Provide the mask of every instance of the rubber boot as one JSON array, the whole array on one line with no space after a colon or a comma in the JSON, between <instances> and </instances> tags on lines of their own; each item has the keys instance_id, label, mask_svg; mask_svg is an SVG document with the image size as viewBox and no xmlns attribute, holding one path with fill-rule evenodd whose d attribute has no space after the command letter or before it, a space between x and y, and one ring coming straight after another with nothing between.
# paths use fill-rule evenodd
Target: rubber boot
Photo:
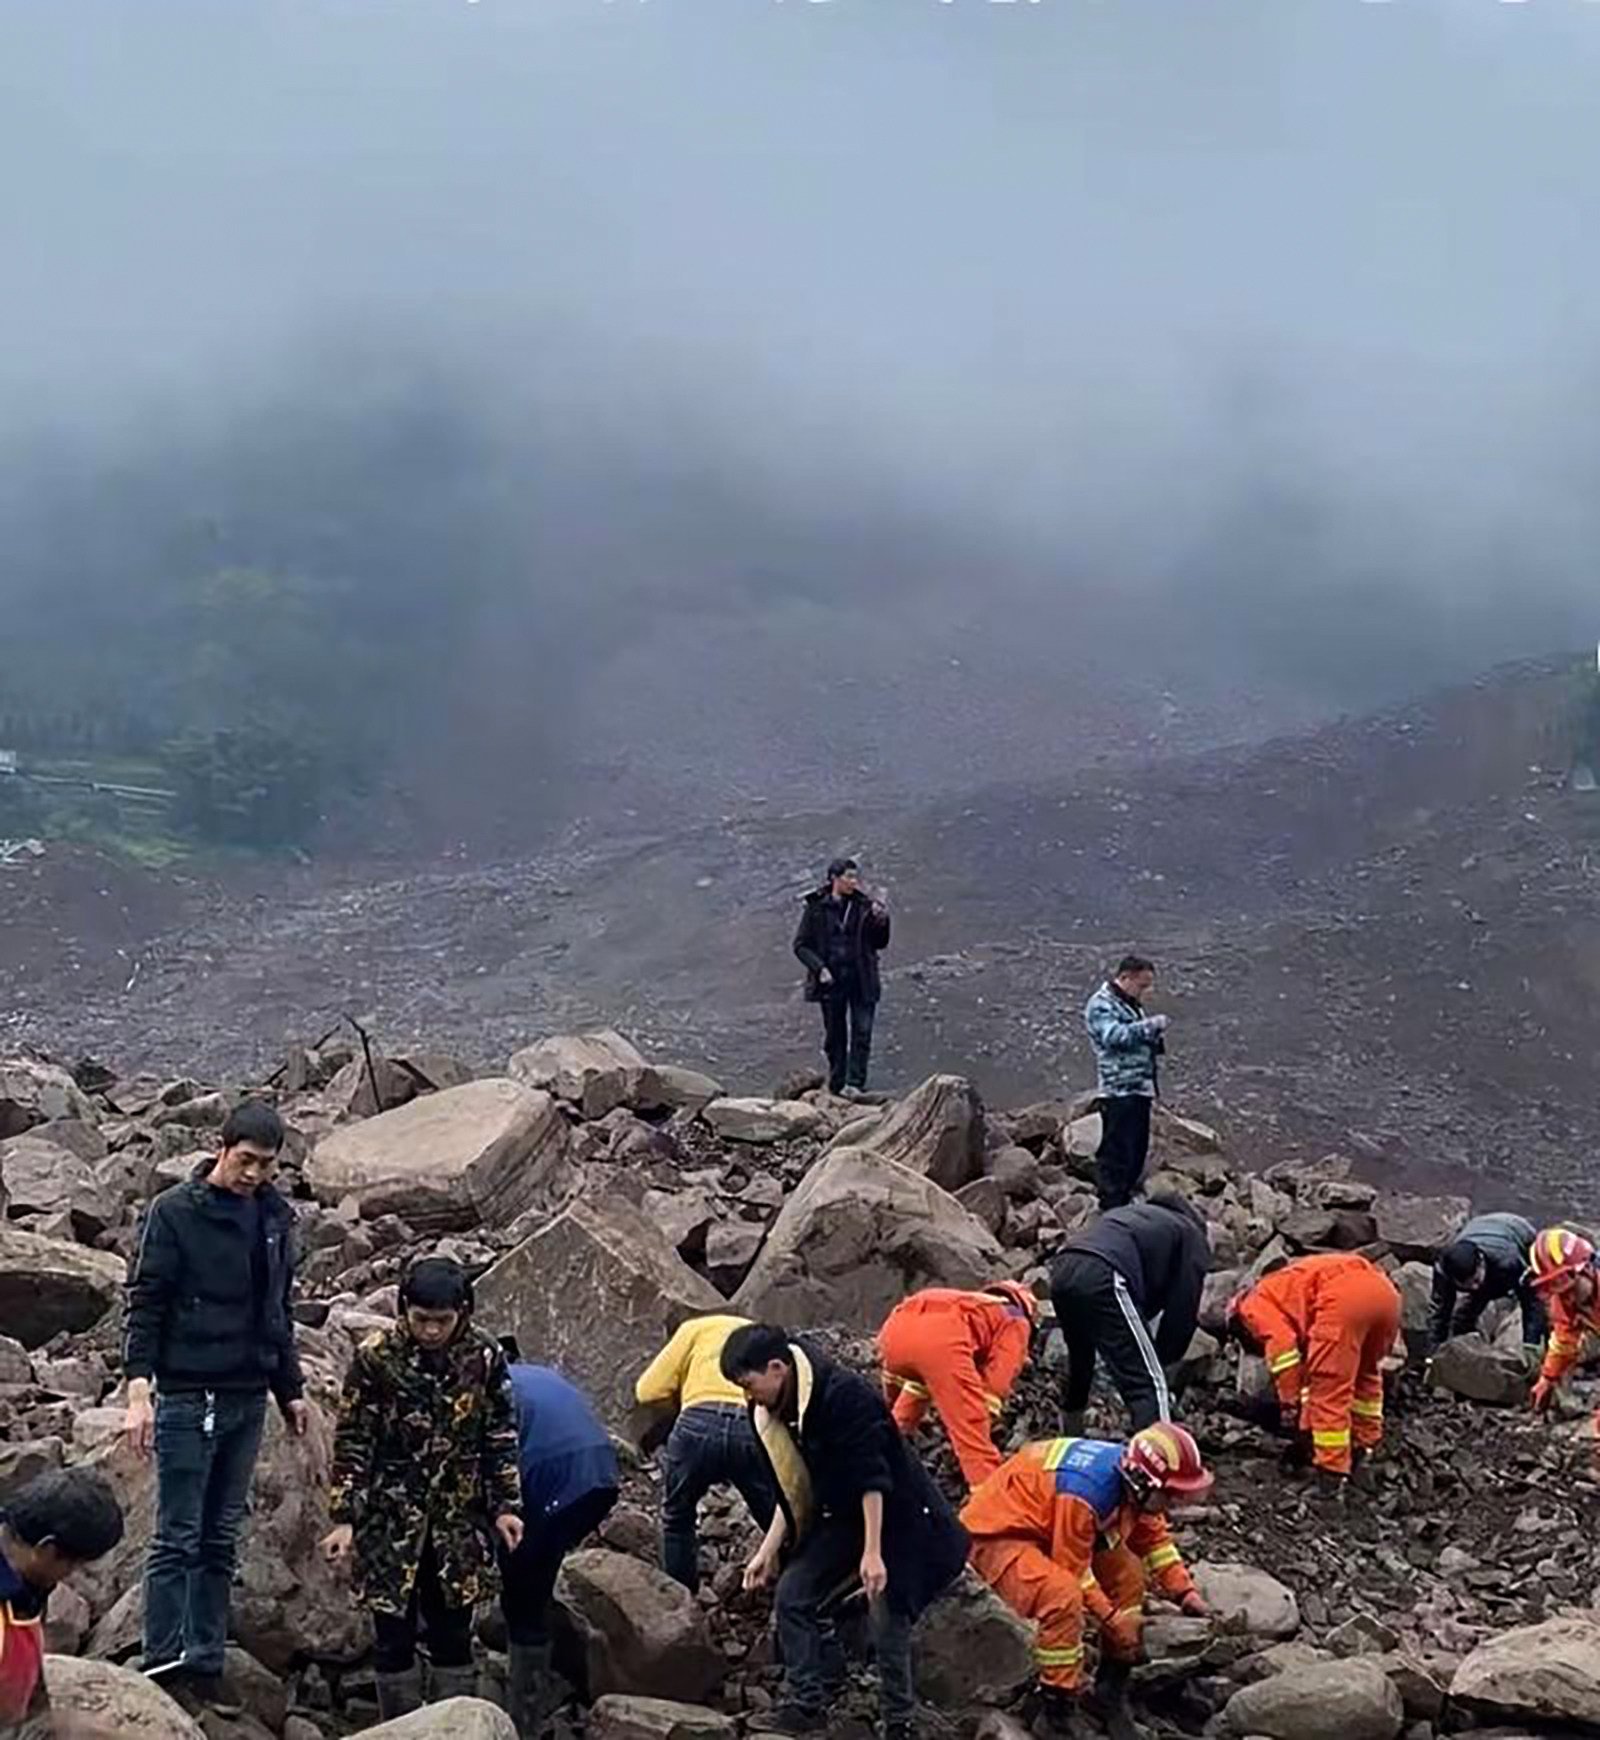
<instances>
[{"instance_id":1,"label":"rubber boot","mask_svg":"<svg viewBox=\"0 0 1600 1740\"><path fill-rule=\"evenodd\" d=\"M435 1665L430 1666L428 1703L438 1703L454 1698L470 1698L478 1696L478 1670L474 1663L443 1667Z\"/></svg>"},{"instance_id":2,"label":"rubber boot","mask_svg":"<svg viewBox=\"0 0 1600 1740\"><path fill-rule=\"evenodd\" d=\"M1112 1740L1142 1740L1143 1731L1133 1718L1129 1704L1130 1664L1105 1658L1100 1663L1093 1690L1087 1701L1087 1707L1104 1725Z\"/></svg>"},{"instance_id":3,"label":"rubber boot","mask_svg":"<svg viewBox=\"0 0 1600 1740\"><path fill-rule=\"evenodd\" d=\"M396 1673L379 1672L374 1675L380 1721L388 1722L409 1714L422 1707L422 1675L420 1665L413 1664L410 1668Z\"/></svg>"},{"instance_id":4,"label":"rubber boot","mask_svg":"<svg viewBox=\"0 0 1600 1740\"><path fill-rule=\"evenodd\" d=\"M553 1645L548 1641L532 1644L509 1643L508 1712L522 1740L536 1740L553 1703L552 1671Z\"/></svg>"}]
</instances>

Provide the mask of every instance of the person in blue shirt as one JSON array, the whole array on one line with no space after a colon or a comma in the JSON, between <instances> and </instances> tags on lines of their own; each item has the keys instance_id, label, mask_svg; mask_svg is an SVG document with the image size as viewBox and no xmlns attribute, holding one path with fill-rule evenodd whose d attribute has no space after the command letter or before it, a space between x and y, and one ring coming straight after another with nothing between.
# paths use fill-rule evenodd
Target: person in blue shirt
<instances>
[{"instance_id":1,"label":"person in blue shirt","mask_svg":"<svg viewBox=\"0 0 1600 1740\"><path fill-rule=\"evenodd\" d=\"M501 1553L502 1603L508 1632L510 1714L524 1740L538 1735L551 1706L552 1646L548 1622L550 1602L564 1557L600 1525L618 1500L619 1467L611 1438L582 1392L552 1368L523 1362L514 1338L504 1338L518 1430L525 1534L516 1552Z\"/></svg>"}]
</instances>

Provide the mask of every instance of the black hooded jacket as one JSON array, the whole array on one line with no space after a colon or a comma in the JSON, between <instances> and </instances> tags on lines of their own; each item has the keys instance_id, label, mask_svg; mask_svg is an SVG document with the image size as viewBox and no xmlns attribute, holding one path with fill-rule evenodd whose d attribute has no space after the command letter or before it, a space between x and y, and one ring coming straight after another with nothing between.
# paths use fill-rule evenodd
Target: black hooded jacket
<instances>
[{"instance_id":1,"label":"black hooded jacket","mask_svg":"<svg viewBox=\"0 0 1600 1740\"><path fill-rule=\"evenodd\" d=\"M1089 1253L1102 1259L1122 1276L1137 1309L1147 1324L1160 1314L1160 1327L1154 1339L1157 1356L1166 1365L1185 1354L1196 1328L1205 1278L1211 1267L1212 1256L1203 1218L1183 1196L1165 1194L1107 1212L1067 1241L1062 1253Z\"/></svg>"},{"instance_id":2,"label":"black hooded jacket","mask_svg":"<svg viewBox=\"0 0 1600 1740\"><path fill-rule=\"evenodd\" d=\"M185 1181L162 1192L146 1209L128 1288L124 1371L129 1378L154 1378L162 1390L270 1390L282 1405L304 1392L289 1307L293 1274L292 1213L286 1200L268 1184L256 1191L261 1244L251 1252L243 1223L207 1179L214 1161L207 1160Z\"/></svg>"},{"instance_id":3,"label":"black hooded jacket","mask_svg":"<svg viewBox=\"0 0 1600 1740\"><path fill-rule=\"evenodd\" d=\"M846 898L845 928L851 951L855 993L861 1002L876 1004L881 998L881 980L877 954L889 945L892 921L887 913L875 913L870 899L858 890ZM806 1001L819 1001L821 992L819 974L828 966L830 886L825 885L806 896L792 949L807 971L805 993Z\"/></svg>"}]
</instances>

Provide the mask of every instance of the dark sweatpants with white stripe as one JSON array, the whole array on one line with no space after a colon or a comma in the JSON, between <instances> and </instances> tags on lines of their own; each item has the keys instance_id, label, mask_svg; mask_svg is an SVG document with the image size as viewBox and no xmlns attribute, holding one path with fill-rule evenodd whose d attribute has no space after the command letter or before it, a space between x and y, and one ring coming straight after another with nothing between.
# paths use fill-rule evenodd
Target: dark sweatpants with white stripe
<instances>
[{"instance_id":1,"label":"dark sweatpants with white stripe","mask_svg":"<svg viewBox=\"0 0 1600 1740\"><path fill-rule=\"evenodd\" d=\"M1067 1252L1052 1275L1052 1300L1066 1344L1069 1366L1064 1402L1067 1413L1081 1412L1089 1399L1097 1357L1103 1357L1118 1391L1131 1414L1133 1431L1172 1417L1166 1378L1150 1337L1122 1275L1106 1259L1089 1252Z\"/></svg>"}]
</instances>

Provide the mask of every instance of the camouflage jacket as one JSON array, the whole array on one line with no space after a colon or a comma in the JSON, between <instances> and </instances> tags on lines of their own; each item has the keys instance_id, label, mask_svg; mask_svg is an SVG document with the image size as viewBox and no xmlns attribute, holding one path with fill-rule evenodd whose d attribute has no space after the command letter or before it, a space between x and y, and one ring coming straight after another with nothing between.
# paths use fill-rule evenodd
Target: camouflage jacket
<instances>
[{"instance_id":1,"label":"camouflage jacket","mask_svg":"<svg viewBox=\"0 0 1600 1740\"><path fill-rule=\"evenodd\" d=\"M400 1325L380 1332L360 1344L347 1377L339 1411L329 1509L332 1521L354 1526L357 1596L374 1612L403 1615L409 1607L425 1545L431 1537L442 1591L450 1604L468 1606L487 1597L493 1554L489 1528L496 1516L520 1513L518 1437L505 1357L496 1344L469 1324L443 1352L427 1355Z\"/></svg>"}]
</instances>

